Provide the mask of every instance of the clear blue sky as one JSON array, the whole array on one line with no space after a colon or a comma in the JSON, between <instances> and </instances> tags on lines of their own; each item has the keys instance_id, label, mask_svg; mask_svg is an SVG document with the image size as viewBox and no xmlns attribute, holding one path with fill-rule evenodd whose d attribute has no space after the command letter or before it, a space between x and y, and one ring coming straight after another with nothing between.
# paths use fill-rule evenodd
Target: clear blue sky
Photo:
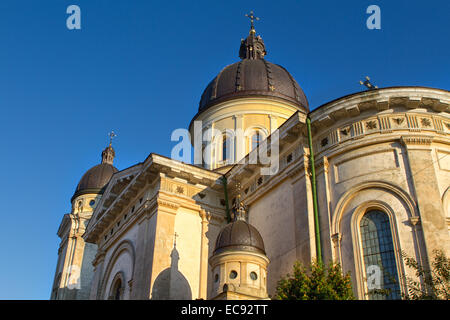
<instances>
[{"instance_id":1,"label":"clear blue sky","mask_svg":"<svg viewBox=\"0 0 450 320\"><path fill-rule=\"evenodd\" d=\"M186 128L196 112L202 91L212 78L225 66L238 61L239 40L248 34L249 23L244 14L252 10L262 19L256 24L257 33L263 36L268 52L267 60L285 66L305 91L312 109L330 100L362 90L358 82L368 74L378 86L416 85L450 89L450 4L449 0L409 1L394 0L308 1L230 1L58 0L1 0L0 5L0 151L0 198L1 202L0 245L0 299L48 299L55 271L59 241L56 232L64 213L70 212L70 199L80 178L86 170L99 163L101 150L108 144L107 133L113 129L118 135L114 142L116 153L115 167L123 169L144 160L151 151L168 157L174 144L170 139L171 132L177 128ZM66 28L66 9L71 3L81 7L81 30L71 31ZM367 30L365 9L373 3L381 7L381 30Z\"/></svg>"}]
</instances>

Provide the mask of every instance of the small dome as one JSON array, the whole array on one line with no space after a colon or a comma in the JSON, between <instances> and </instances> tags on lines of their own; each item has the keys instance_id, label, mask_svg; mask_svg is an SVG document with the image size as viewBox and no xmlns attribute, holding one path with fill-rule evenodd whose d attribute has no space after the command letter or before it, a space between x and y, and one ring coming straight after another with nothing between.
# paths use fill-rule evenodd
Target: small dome
<instances>
[{"instance_id":1,"label":"small dome","mask_svg":"<svg viewBox=\"0 0 450 320\"><path fill-rule=\"evenodd\" d=\"M110 146L102 152L102 163L95 166L88 170L83 176L79 182L72 198L72 200L78 196L83 194L92 193L103 193L103 188L107 185L114 173L118 172L118 169L113 166L112 163L115 154L113 148Z\"/></svg>"},{"instance_id":2,"label":"small dome","mask_svg":"<svg viewBox=\"0 0 450 320\"><path fill-rule=\"evenodd\" d=\"M265 254L265 249L263 240L260 234L257 229L243 220L237 220L231 223L230 223L223 228L217 237L214 252L216 254L226 251L244 251L255 252Z\"/></svg>"}]
</instances>

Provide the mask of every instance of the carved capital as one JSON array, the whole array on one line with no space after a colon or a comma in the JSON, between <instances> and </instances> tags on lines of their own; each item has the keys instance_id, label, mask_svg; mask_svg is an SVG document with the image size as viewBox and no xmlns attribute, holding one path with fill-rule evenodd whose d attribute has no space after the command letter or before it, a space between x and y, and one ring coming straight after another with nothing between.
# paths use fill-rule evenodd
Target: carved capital
<instances>
[{"instance_id":1,"label":"carved capital","mask_svg":"<svg viewBox=\"0 0 450 320\"><path fill-rule=\"evenodd\" d=\"M180 205L174 202L167 200L159 198L157 199L158 211L161 210L163 210L162 211L174 214L176 214L177 211L180 206Z\"/></svg>"},{"instance_id":2,"label":"carved capital","mask_svg":"<svg viewBox=\"0 0 450 320\"><path fill-rule=\"evenodd\" d=\"M202 220L202 223L206 223L209 222L212 216L211 212L207 211L206 211L203 209L202 208L199 212L199 214Z\"/></svg>"},{"instance_id":3,"label":"carved capital","mask_svg":"<svg viewBox=\"0 0 450 320\"><path fill-rule=\"evenodd\" d=\"M106 254L107 253L103 250L98 250L92 263L95 267L96 266L104 261Z\"/></svg>"},{"instance_id":4,"label":"carved capital","mask_svg":"<svg viewBox=\"0 0 450 320\"><path fill-rule=\"evenodd\" d=\"M335 246L339 245L342 239L342 234L340 233L336 233L332 235L331 238L333 242L333 243Z\"/></svg>"},{"instance_id":5,"label":"carved capital","mask_svg":"<svg viewBox=\"0 0 450 320\"><path fill-rule=\"evenodd\" d=\"M412 226L415 226L420 224L420 217L416 216L413 216L409 218L409 221Z\"/></svg>"},{"instance_id":6,"label":"carved capital","mask_svg":"<svg viewBox=\"0 0 450 320\"><path fill-rule=\"evenodd\" d=\"M324 172L327 173L329 172L329 165L328 158L324 156L323 159Z\"/></svg>"}]
</instances>

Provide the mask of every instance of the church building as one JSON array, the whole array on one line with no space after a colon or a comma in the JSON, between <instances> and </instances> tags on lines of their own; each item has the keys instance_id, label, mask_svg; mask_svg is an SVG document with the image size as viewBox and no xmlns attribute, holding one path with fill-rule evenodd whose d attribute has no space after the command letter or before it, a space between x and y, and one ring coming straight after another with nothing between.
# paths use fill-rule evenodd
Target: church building
<instances>
[{"instance_id":1,"label":"church building","mask_svg":"<svg viewBox=\"0 0 450 320\"><path fill-rule=\"evenodd\" d=\"M285 68L266 60L266 48L261 36L256 34L252 15L249 35L240 42L239 61L225 67L206 87L189 127L193 141L197 128L202 136L212 135L209 144L201 146L202 164L188 164L153 153L136 165L118 170L114 165L115 151L110 143L102 152L102 161L83 174L71 200L71 211L63 216L57 235L61 238L51 299L268 299L275 294L277 281L291 271L296 260L306 265L318 258L326 263L332 261L340 263L344 272L350 271L354 294L357 299L398 299L408 290L404 276L414 277L414 272L405 265L402 252L428 267L437 248L450 256L450 91L424 87L400 87L376 88L369 84L367 90L344 96L310 110L307 98L301 87ZM373 292L373 288L390 290L388 297ZM264 154L272 160L263 162Z\"/></svg>"}]
</instances>

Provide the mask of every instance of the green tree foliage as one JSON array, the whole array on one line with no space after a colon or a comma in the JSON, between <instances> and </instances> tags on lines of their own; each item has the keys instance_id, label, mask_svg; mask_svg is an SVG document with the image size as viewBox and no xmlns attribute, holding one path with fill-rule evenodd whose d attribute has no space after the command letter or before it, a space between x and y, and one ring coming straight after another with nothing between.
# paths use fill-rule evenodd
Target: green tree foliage
<instances>
[{"instance_id":1,"label":"green tree foliage","mask_svg":"<svg viewBox=\"0 0 450 320\"><path fill-rule=\"evenodd\" d=\"M434 259L430 266L432 266L431 270L423 267L414 259L407 256L404 252L402 253L406 266L414 270L416 278L414 279L410 277L404 277L406 283L409 291L403 295L404 299L411 300L450 300L450 259L446 257L446 256L442 250L434 250ZM422 279L422 284L421 281L417 279Z\"/></svg>"},{"instance_id":2,"label":"green tree foliage","mask_svg":"<svg viewBox=\"0 0 450 320\"><path fill-rule=\"evenodd\" d=\"M353 300L354 298L351 285L350 274L343 275L340 264L330 263L327 267L315 261L310 264L308 271L299 261L294 264L292 275L288 274L278 282L276 295L272 298L279 300Z\"/></svg>"}]
</instances>

